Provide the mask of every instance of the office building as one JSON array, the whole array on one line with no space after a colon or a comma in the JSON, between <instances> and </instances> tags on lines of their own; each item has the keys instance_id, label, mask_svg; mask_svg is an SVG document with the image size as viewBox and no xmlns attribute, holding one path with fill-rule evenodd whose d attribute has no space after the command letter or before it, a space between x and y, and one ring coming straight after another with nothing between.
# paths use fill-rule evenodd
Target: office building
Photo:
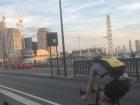
<instances>
[{"instance_id":1,"label":"office building","mask_svg":"<svg viewBox=\"0 0 140 105\"><path fill-rule=\"evenodd\" d=\"M21 50L23 48L22 43L22 37L19 30L15 28L8 28L7 31L6 38L7 36L6 41L7 44L6 45L6 50L9 51Z\"/></svg>"},{"instance_id":2,"label":"office building","mask_svg":"<svg viewBox=\"0 0 140 105\"><path fill-rule=\"evenodd\" d=\"M25 49L32 50L33 50L32 42L32 38L30 37L26 38L24 38Z\"/></svg>"},{"instance_id":3,"label":"office building","mask_svg":"<svg viewBox=\"0 0 140 105\"><path fill-rule=\"evenodd\" d=\"M39 29L38 30L37 35L38 45L38 49L46 49L44 50L48 49L47 42L47 33L52 31L51 30L50 28L41 28Z\"/></svg>"},{"instance_id":4,"label":"office building","mask_svg":"<svg viewBox=\"0 0 140 105\"><path fill-rule=\"evenodd\" d=\"M129 41L129 48L130 54L132 51L132 44L130 39Z\"/></svg>"},{"instance_id":5,"label":"office building","mask_svg":"<svg viewBox=\"0 0 140 105\"><path fill-rule=\"evenodd\" d=\"M5 40L5 35L6 31L5 24L5 17L2 17L1 21L0 19L0 57L4 56L3 55L3 52L5 48L5 43L6 45Z\"/></svg>"},{"instance_id":6,"label":"office building","mask_svg":"<svg viewBox=\"0 0 140 105\"><path fill-rule=\"evenodd\" d=\"M50 48L47 43L47 36L50 31L51 33L51 29L49 28L42 28L38 29L37 35L38 45L38 47L37 45L39 51L40 49L48 51L49 53L50 54ZM56 52L56 47L51 47L51 51L52 57L56 57L57 53ZM50 56L50 55L49 55L49 56Z\"/></svg>"},{"instance_id":7,"label":"office building","mask_svg":"<svg viewBox=\"0 0 140 105\"><path fill-rule=\"evenodd\" d=\"M37 48L37 42L32 42L32 48L34 51L35 56L37 53L38 46Z\"/></svg>"},{"instance_id":8,"label":"office building","mask_svg":"<svg viewBox=\"0 0 140 105\"><path fill-rule=\"evenodd\" d=\"M135 43L136 51L140 51L140 40L135 40Z\"/></svg>"},{"instance_id":9,"label":"office building","mask_svg":"<svg viewBox=\"0 0 140 105\"><path fill-rule=\"evenodd\" d=\"M123 51L123 53L127 53L127 51L125 45L123 45L122 53Z\"/></svg>"}]
</instances>

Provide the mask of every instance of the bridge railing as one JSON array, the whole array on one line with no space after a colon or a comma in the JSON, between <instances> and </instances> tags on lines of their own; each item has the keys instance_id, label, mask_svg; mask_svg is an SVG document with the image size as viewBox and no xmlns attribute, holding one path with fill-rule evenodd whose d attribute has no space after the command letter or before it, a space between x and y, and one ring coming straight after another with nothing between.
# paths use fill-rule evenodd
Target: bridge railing
<instances>
[{"instance_id":1,"label":"bridge railing","mask_svg":"<svg viewBox=\"0 0 140 105\"><path fill-rule=\"evenodd\" d=\"M140 83L140 58L129 58L125 59L120 59L126 64L126 68L125 71L130 75L128 76L136 77L138 83L139 81ZM75 78L77 74L89 74L90 70L89 72L91 66L94 64L94 60L82 60L80 61L75 61L73 62L74 70L74 76Z\"/></svg>"},{"instance_id":2,"label":"bridge railing","mask_svg":"<svg viewBox=\"0 0 140 105\"><path fill-rule=\"evenodd\" d=\"M140 83L140 58L129 58L125 59L122 59L122 60L126 65L126 70L125 68L126 72L130 75L128 76L136 77L138 83L139 81Z\"/></svg>"}]
</instances>

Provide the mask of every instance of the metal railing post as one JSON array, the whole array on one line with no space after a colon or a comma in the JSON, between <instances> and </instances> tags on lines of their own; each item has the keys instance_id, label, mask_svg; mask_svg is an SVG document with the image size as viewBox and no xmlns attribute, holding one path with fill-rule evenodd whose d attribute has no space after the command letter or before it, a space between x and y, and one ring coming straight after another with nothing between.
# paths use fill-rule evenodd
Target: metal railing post
<instances>
[{"instance_id":1,"label":"metal railing post","mask_svg":"<svg viewBox=\"0 0 140 105\"><path fill-rule=\"evenodd\" d=\"M136 62L136 75L137 83L139 83L140 81L139 75L140 77L139 73L138 62L138 61L137 59Z\"/></svg>"},{"instance_id":2,"label":"metal railing post","mask_svg":"<svg viewBox=\"0 0 140 105\"><path fill-rule=\"evenodd\" d=\"M73 62L74 72L74 78L76 78L76 61Z\"/></svg>"}]
</instances>

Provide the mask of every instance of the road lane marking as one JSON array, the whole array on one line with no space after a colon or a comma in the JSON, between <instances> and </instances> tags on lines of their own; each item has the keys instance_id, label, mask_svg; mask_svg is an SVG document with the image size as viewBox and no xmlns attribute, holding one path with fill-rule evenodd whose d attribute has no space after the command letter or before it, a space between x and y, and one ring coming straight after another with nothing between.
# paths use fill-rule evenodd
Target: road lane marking
<instances>
[{"instance_id":1,"label":"road lane marking","mask_svg":"<svg viewBox=\"0 0 140 105\"><path fill-rule=\"evenodd\" d=\"M13 93L6 90L4 90L0 88L0 93L9 97L23 104L28 105L42 105L40 104L35 102L23 97Z\"/></svg>"},{"instance_id":2,"label":"road lane marking","mask_svg":"<svg viewBox=\"0 0 140 105\"><path fill-rule=\"evenodd\" d=\"M11 90L18 93L31 97L42 101L53 105L62 105L55 102L42 98L32 95L28 93L17 90L3 85L0 85L0 87Z\"/></svg>"}]
</instances>

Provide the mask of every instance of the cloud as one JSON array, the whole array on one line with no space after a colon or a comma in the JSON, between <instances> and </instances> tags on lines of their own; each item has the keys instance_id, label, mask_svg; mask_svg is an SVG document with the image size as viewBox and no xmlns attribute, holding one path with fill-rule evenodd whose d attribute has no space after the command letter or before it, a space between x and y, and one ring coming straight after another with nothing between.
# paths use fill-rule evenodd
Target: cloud
<instances>
[{"instance_id":1,"label":"cloud","mask_svg":"<svg viewBox=\"0 0 140 105\"><path fill-rule=\"evenodd\" d=\"M140 2L136 2L138 3L134 3L121 6L117 9L121 10L139 10L140 8Z\"/></svg>"},{"instance_id":2,"label":"cloud","mask_svg":"<svg viewBox=\"0 0 140 105\"><path fill-rule=\"evenodd\" d=\"M111 18L112 26L114 41L115 45L119 44L117 43L118 39L121 44L126 43L128 39L127 36L133 39L133 37L140 39L139 35L140 31L138 31L138 29L140 22L139 20L140 16L139 12L140 6L140 2L136 2L139 0L115 0L117 1L111 0L62 0L63 21L64 23L64 32L66 41L67 49L71 48L72 49L74 45L78 47L78 39L73 40L71 38L80 36L81 40L81 44L82 48L84 48L95 45L98 46L104 46L104 43L108 43L103 38L106 34L106 14L110 14ZM61 38L60 23L59 4L59 0L5 0L0 0L0 5L2 9L6 8L7 10L6 16L7 18L7 26L10 27L15 27L15 26L17 19L17 14L15 10L16 8L20 9L20 13L23 17L24 27L24 33L26 36L30 36L36 39L37 29L42 27L47 26L58 33L59 40L59 44L61 47Z\"/></svg>"}]
</instances>

